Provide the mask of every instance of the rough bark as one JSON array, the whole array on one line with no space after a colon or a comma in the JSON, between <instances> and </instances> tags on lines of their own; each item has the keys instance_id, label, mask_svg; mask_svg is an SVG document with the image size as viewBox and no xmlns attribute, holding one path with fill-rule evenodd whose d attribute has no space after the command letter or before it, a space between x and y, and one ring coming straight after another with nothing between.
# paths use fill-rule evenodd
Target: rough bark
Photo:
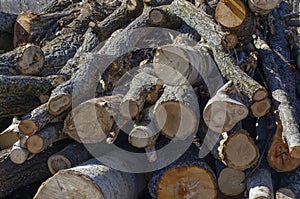
<instances>
[{"instance_id":1,"label":"rough bark","mask_svg":"<svg viewBox=\"0 0 300 199\"><path fill-rule=\"evenodd\" d=\"M296 198L299 198L300 196L300 181L299 177L300 177L299 173L300 171L300 167L298 167L294 170L289 172L281 173L280 176L280 180L279 187L291 189L290 190L295 193Z\"/></svg>"},{"instance_id":2,"label":"rough bark","mask_svg":"<svg viewBox=\"0 0 300 199\"><path fill-rule=\"evenodd\" d=\"M39 2L35 2L30 0L2 0L0 3L0 11L4 11L9 13L18 14L23 11L28 10L32 10L36 12L40 11L42 7L46 5L50 0L40 0Z\"/></svg>"},{"instance_id":3,"label":"rough bark","mask_svg":"<svg viewBox=\"0 0 300 199\"><path fill-rule=\"evenodd\" d=\"M27 135L32 135L36 133L36 132L40 130L45 126L52 120L56 118L54 115L50 114L47 108L47 103L45 103L34 109L34 110L27 114L22 117L22 120L19 125L19 129L22 134ZM61 117L56 117L62 121L64 119Z\"/></svg>"},{"instance_id":4,"label":"rough bark","mask_svg":"<svg viewBox=\"0 0 300 199\"><path fill-rule=\"evenodd\" d=\"M242 129L237 131L230 135L227 135L227 133L223 133L223 138L220 142L220 146L218 147L219 155L223 163L229 167L240 170L244 170L251 167L257 163L259 156L259 152L257 147L252 139L249 135L247 131L246 131Z\"/></svg>"},{"instance_id":5,"label":"rough bark","mask_svg":"<svg viewBox=\"0 0 300 199\"><path fill-rule=\"evenodd\" d=\"M187 85L179 86L171 86L165 85L163 93L160 97L155 104L153 113L154 117L157 127L161 130L162 134L169 138L184 139L195 133L198 126L198 122L200 117L200 113L199 108L197 97L192 87Z\"/></svg>"},{"instance_id":6,"label":"rough bark","mask_svg":"<svg viewBox=\"0 0 300 199\"><path fill-rule=\"evenodd\" d=\"M118 126L122 124L121 118L119 121L119 113L118 109L119 105L122 100L122 95L116 95L114 96L108 96L97 98L92 99L82 103L75 108L70 112L65 120L64 127L64 132L70 137L78 142L83 143L98 143L106 139L107 135L111 132L116 122Z\"/></svg>"},{"instance_id":7,"label":"rough bark","mask_svg":"<svg viewBox=\"0 0 300 199\"><path fill-rule=\"evenodd\" d=\"M136 198L140 190L141 185L139 180L137 174L127 173L115 170L103 165L96 159L92 159L79 166L66 170L60 171L51 178L49 179L43 184L40 187L34 198L37 199L45 199L51 197L72 197L93 198L97 199L104 198L127 199ZM58 188L63 186L63 189Z\"/></svg>"},{"instance_id":8,"label":"rough bark","mask_svg":"<svg viewBox=\"0 0 300 199\"><path fill-rule=\"evenodd\" d=\"M9 13L1 12L0 13L0 32L6 32L12 34L14 29L14 25L16 21L17 17L17 15Z\"/></svg>"},{"instance_id":9,"label":"rough bark","mask_svg":"<svg viewBox=\"0 0 300 199\"><path fill-rule=\"evenodd\" d=\"M249 0L248 3L249 7L251 10L253 12L258 15L266 15L276 8L279 5L280 1L278 0L273 0L267 1L261 0L257 1L253 0Z\"/></svg>"},{"instance_id":10,"label":"rough bark","mask_svg":"<svg viewBox=\"0 0 300 199\"><path fill-rule=\"evenodd\" d=\"M215 96L210 99L206 105L203 112L203 117L205 122L208 127L214 131L219 133L226 132L230 130L240 121L246 118L248 114L248 108L243 104L241 100L238 92L235 87L231 81L230 81L223 86L223 87L219 89Z\"/></svg>"},{"instance_id":11,"label":"rough bark","mask_svg":"<svg viewBox=\"0 0 300 199\"><path fill-rule=\"evenodd\" d=\"M76 3L80 2L82 0L53 0L51 1L44 6L41 10L41 12L48 13L53 13L62 11L68 7L69 6Z\"/></svg>"},{"instance_id":12,"label":"rough bark","mask_svg":"<svg viewBox=\"0 0 300 199\"><path fill-rule=\"evenodd\" d=\"M15 117L12 122L10 126L5 129L5 130L0 133L0 148L1 150L9 148L13 146L15 142L17 142L19 138L19 132L18 125L20 121L17 117Z\"/></svg>"},{"instance_id":13,"label":"rough bark","mask_svg":"<svg viewBox=\"0 0 300 199\"><path fill-rule=\"evenodd\" d=\"M283 188L279 188L276 192L276 197L274 198L279 199L296 199L296 195L292 190L288 188L282 187Z\"/></svg>"},{"instance_id":14,"label":"rough bark","mask_svg":"<svg viewBox=\"0 0 300 199\"><path fill-rule=\"evenodd\" d=\"M250 100L257 101L267 98L268 94L265 88L251 78L246 74L237 66L223 49L221 44L222 42L222 38L227 34L222 31L220 26L215 23L212 18L207 15L203 10L200 10L190 3L182 0L176 0L168 7L168 11L178 17L179 17L189 25L195 29L206 41L213 53L216 62L221 73L227 80L231 80L239 90L249 97Z\"/></svg>"},{"instance_id":15,"label":"rough bark","mask_svg":"<svg viewBox=\"0 0 300 199\"><path fill-rule=\"evenodd\" d=\"M67 136L63 133L62 128L63 130L63 124L61 123L51 123L53 124L49 124L39 131L33 135L28 138L26 142L26 147L29 152L33 154L36 154L41 152L47 148L47 147L60 140L67 138Z\"/></svg>"},{"instance_id":16,"label":"rough bark","mask_svg":"<svg viewBox=\"0 0 300 199\"><path fill-rule=\"evenodd\" d=\"M47 163L48 163L48 167L51 173L54 174L61 170L66 169L77 166L82 163L92 158L92 156L87 150L84 145L76 142L72 143L70 143L67 147L49 157Z\"/></svg>"},{"instance_id":17,"label":"rough bark","mask_svg":"<svg viewBox=\"0 0 300 199\"><path fill-rule=\"evenodd\" d=\"M13 50L6 53L0 55L0 74L3 75L16 75L20 74L25 75L35 75L42 69L45 59L44 53L40 47L30 44L26 44L28 45L21 46Z\"/></svg>"},{"instance_id":18,"label":"rough bark","mask_svg":"<svg viewBox=\"0 0 300 199\"><path fill-rule=\"evenodd\" d=\"M14 191L20 188L39 181L44 180L51 176L51 174L48 169L47 164L47 160L49 156L57 152L63 148L66 144L64 141L59 143L55 144L50 148L44 152L37 155L31 159L26 162L25 164L19 165L14 164L9 158L1 158L0 167L0 173L1 173L0 177L1 185L0 194L0 198L4 198Z\"/></svg>"}]
</instances>

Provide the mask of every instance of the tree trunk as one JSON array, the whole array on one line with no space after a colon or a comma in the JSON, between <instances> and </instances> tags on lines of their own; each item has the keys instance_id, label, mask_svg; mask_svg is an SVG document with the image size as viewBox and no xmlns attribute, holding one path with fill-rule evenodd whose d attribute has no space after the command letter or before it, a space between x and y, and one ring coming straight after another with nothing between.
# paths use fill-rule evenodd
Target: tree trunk
<instances>
[{"instance_id":1,"label":"tree trunk","mask_svg":"<svg viewBox=\"0 0 300 199\"><path fill-rule=\"evenodd\" d=\"M76 142L72 143L71 143L66 147L62 150L54 154L48 158L48 167L51 173L54 174L61 170L68 169L72 167L78 166L80 164L92 158L92 156L85 147L84 145Z\"/></svg>"},{"instance_id":2,"label":"tree trunk","mask_svg":"<svg viewBox=\"0 0 300 199\"><path fill-rule=\"evenodd\" d=\"M237 131L230 135L227 135L227 133L223 133L223 138L220 142L220 146L218 147L219 155L223 163L229 167L240 170L244 170L251 167L257 163L259 156L259 152L257 147L252 139L249 135L247 131L246 131L242 129Z\"/></svg>"},{"instance_id":3,"label":"tree trunk","mask_svg":"<svg viewBox=\"0 0 300 199\"><path fill-rule=\"evenodd\" d=\"M52 123L54 124L49 124L39 131L33 135L28 138L26 142L26 146L27 150L33 154L36 154L41 152L44 150L53 143L66 138L68 137L62 132L63 124L61 123Z\"/></svg>"},{"instance_id":4,"label":"tree trunk","mask_svg":"<svg viewBox=\"0 0 300 199\"><path fill-rule=\"evenodd\" d=\"M192 87L187 85L179 86L171 86L165 85L163 93L156 103L154 107L154 117L157 127L161 130L162 134L169 138L175 138L183 140L191 135L197 131L200 114L198 102L195 92Z\"/></svg>"},{"instance_id":5,"label":"tree trunk","mask_svg":"<svg viewBox=\"0 0 300 199\"><path fill-rule=\"evenodd\" d=\"M30 44L26 44L28 45L21 46L15 49L14 50L0 55L0 74L3 75L20 75L18 74L27 75L36 75L42 68L44 64L45 58L44 54L41 48L37 46Z\"/></svg>"},{"instance_id":6,"label":"tree trunk","mask_svg":"<svg viewBox=\"0 0 300 199\"><path fill-rule=\"evenodd\" d=\"M49 156L55 153L63 148L66 144L66 142L61 142L54 144L51 148L27 161L25 164L19 165L14 164L9 158L6 158L0 162L0 177L1 185L0 194L0 198L4 198L14 191L18 190L20 188L39 181L44 180L51 176L51 174L48 169L47 164L47 160Z\"/></svg>"},{"instance_id":7,"label":"tree trunk","mask_svg":"<svg viewBox=\"0 0 300 199\"><path fill-rule=\"evenodd\" d=\"M50 197L54 198L63 197L70 197L93 198L97 199L104 198L125 199L129 199L136 198L140 190L140 181L137 174L127 173L115 170L103 165L96 159L92 159L79 166L66 170L60 171L51 178L49 179L43 184L40 187L34 198L37 199L45 199ZM62 189L58 187L63 187Z\"/></svg>"},{"instance_id":8,"label":"tree trunk","mask_svg":"<svg viewBox=\"0 0 300 199\"><path fill-rule=\"evenodd\" d=\"M240 121L246 118L248 114L248 108L241 102L239 94L235 87L231 81L230 81L223 86L223 87L219 89L215 96L210 99L206 105L203 112L203 117L205 122L208 127L214 131L219 133L226 132L230 130Z\"/></svg>"}]
</instances>

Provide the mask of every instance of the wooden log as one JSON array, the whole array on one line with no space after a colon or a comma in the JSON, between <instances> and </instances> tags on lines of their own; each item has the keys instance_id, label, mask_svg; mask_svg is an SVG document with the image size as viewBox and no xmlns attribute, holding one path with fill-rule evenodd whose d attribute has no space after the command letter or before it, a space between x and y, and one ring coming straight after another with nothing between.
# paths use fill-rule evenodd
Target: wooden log
<instances>
[{"instance_id":1,"label":"wooden log","mask_svg":"<svg viewBox=\"0 0 300 199\"><path fill-rule=\"evenodd\" d=\"M159 91L162 87L163 85L163 81L158 78L152 75L154 75L154 71L150 68L146 68L140 69L130 82L130 88L124 97L120 105L119 110L122 115L127 118L136 118L143 109L145 103L148 102L154 102L157 100Z\"/></svg>"},{"instance_id":2,"label":"wooden log","mask_svg":"<svg viewBox=\"0 0 300 199\"><path fill-rule=\"evenodd\" d=\"M45 59L44 53L40 47L30 44L26 44L28 45L21 46L15 49L14 50L0 55L0 74L5 75L15 75L19 74L26 75L35 75L40 71L43 66Z\"/></svg>"},{"instance_id":3,"label":"wooden log","mask_svg":"<svg viewBox=\"0 0 300 199\"><path fill-rule=\"evenodd\" d=\"M266 169L260 169L256 171L248 178L247 179L247 187L249 195L249 199L271 198L274 198L273 191L272 181L271 174L270 170Z\"/></svg>"},{"instance_id":4,"label":"wooden log","mask_svg":"<svg viewBox=\"0 0 300 199\"><path fill-rule=\"evenodd\" d=\"M223 138L220 142L220 146L218 147L219 155L223 163L229 167L240 170L244 170L251 167L257 163L259 156L259 152L257 147L252 139L249 135L247 131L246 131L242 129L237 131L230 135L227 135L227 133L223 133Z\"/></svg>"},{"instance_id":5,"label":"wooden log","mask_svg":"<svg viewBox=\"0 0 300 199\"><path fill-rule=\"evenodd\" d=\"M107 39L114 31L131 22L131 20L136 18L137 17L142 13L143 9L143 4L142 0L127 0L125 1L124 1L120 7L119 7L112 13L102 21L95 26L94 31L97 35L100 42L101 42Z\"/></svg>"},{"instance_id":6,"label":"wooden log","mask_svg":"<svg viewBox=\"0 0 300 199\"><path fill-rule=\"evenodd\" d=\"M0 174L1 172L0 178L1 184L0 195L2 199L7 196L11 193L23 187L36 182L44 180L51 176L51 173L48 171L47 162L48 157L62 149L67 143L65 142L58 142L50 148L44 152L37 155L31 159L25 162L25 164L19 165L14 164L9 158L1 157L0 168Z\"/></svg>"},{"instance_id":7,"label":"wooden log","mask_svg":"<svg viewBox=\"0 0 300 199\"><path fill-rule=\"evenodd\" d=\"M154 7L158 6L167 5L173 2L171 1L173 0L143 0L143 1L146 5Z\"/></svg>"},{"instance_id":8,"label":"wooden log","mask_svg":"<svg viewBox=\"0 0 300 199\"><path fill-rule=\"evenodd\" d=\"M0 10L3 11L10 13L17 14L18 14L23 11L28 10L32 10L38 12L39 12L41 8L47 4L50 0L42 0L37 3L29 0L23 0L19 1L13 0L2 0L0 4Z\"/></svg>"},{"instance_id":9,"label":"wooden log","mask_svg":"<svg viewBox=\"0 0 300 199\"><path fill-rule=\"evenodd\" d=\"M72 167L78 166L80 164L92 158L92 156L85 147L84 145L76 142L72 142L74 143L71 143L66 147L62 150L57 153L56 153L49 157L47 163L48 163L48 167L51 173L54 174L61 170L68 169Z\"/></svg>"},{"instance_id":10,"label":"wooden log","mask_svg":"<svg viewBox=\"0 0 300 199\"><path fill-rule=\"evenodd\" d=\"M253 0L249 0L248 3L249 7L253 13L257 14L258 15L266 15L279 6L280 1L278 0L272 0L268 1L260 0L257 1Z\"/></svg>"},{"instance_id":11,"label":"wooden log","mask_svg":"<svg viewBox=\"0 0 300 199\"><path fill-rule=\"evenodd\" d=\"M187 85L179 86L171 86L165 85L163 93L160 97L155 104L153 113L154 117L157 127L161 130L162 134L169 138L184 139L191 135L195 132L198 127L198 123L200 115L198 101L195 92L192 87Z\"/></svg>"},{"instance_id":12,"label":"wooden log","mask_svg":"<svg viewBox=\"0 0 300 199\"><path fill-rule=\"evenodd\" d=\"M12 34L14 29L14 25L16 21L17 17L17 15L10 13L0 12L0 32L6 32Z\"/></svg>"},{"instance_id":13,"label":"wooden log","mask_svg":"<svg viewBox=\"0 0 300 199\"><path fill-rule=\"evenodd\" d=\"M1 150L9 148L13 146L19 139L19 132L18 125L20 121L17 117L15 117L12 122L10 126L5 129L5 130L0 133L0 148Z\"/></svg>"},{"instance_id":14,"label":"wooden log","mask_svg":"<svg viewBox=\"0 0 300 199\"><path fill-rule=\"evenodd\" d=\"M64 82L65 81L65 77L61 75L56 75L45 77L22 76L8 76L0 75L0 94L4 94L8 93L11 94L26 93L26 94L38 97L42 96L47 95L49 96L52 90L60 84Z\"/></svg>"},{"instance_id":15,"label":"wooden log","mask_svg":"<svg viewBox=\"0 0 300 199\"><path fill-rule=\"evenodd\" d=\"M41 105L29 113L23 116L23 120L20 122L19 127L20 132L25 135L32 135L36 133L36 132L40 130L45 126L52 120L56 117L55 116L50 114L47 108L47 103ZM59 118L62 120L63 120L63 118Z\"/></svg>"},{"instance_id":16,"label":"wooden log","mask_svg":"<svg viewBox=\"0 0 300 199\"><path fill-rule=\"evenodd\" d=\"M300 170L298 166L295 170L288 172L280 173L280 178L279 187L283 188L287 188L291 190L295 194L295 198L299 198L300 196L300 187L299 174ZM290 193L291 196L294 196L292 195L294 194Z\"/></svg>"},{"instance_id":17,"label":"wooden log","mask_svg":"<svg viewBox=\"0 0 300 199\"><path fill-rule=\"evenodd\" d=\"M47 147L60 140L67 138L67 137L63 132L63 124L61 123L51 123L53 124L49 124L39 131L33 135L28 138L26 142L26 147L27 149L30 153L35 154L39 153L46 149Z\"/></svg>"},{"instance_id":18,"label":"wooden log","mask_svg":"<svg viewBox=\"0 0 300 199\"><path fill-rule=\"evenodd\" d=\"M267 98L268 94L265 88L251 78L240 69L231 59L223 49L221 44L224 37L227 33L221 30L221 27L215 23L211 17L210 17L202 10L195 8L195 6L188 2L183 0L176 0L168 7L168 11L178 17L179 17L189 25L195 29L206 41L210 47L213 53L215 60L222 75L228 80L232 80L236 87L247 96L250 100L255 101L259 101L263 99Z\"/></svg>"},{"instance_id":19,"label":"wooden log","mask_svg":"<svg viewBox=\"0 0 300 199\"><path fill-rule=\"evenodd\" d=\"M238 92L235 87L231 81L228 81L223 87L219 89L215 96L210 99L206 105L203 112L203 117L206 124L209 128L216 132L220 133L225 132L230 130L240 121L246 118L248 114L248 108L244 105L240 99Z\"/></svg>"},{"instance_id":20,"label":"wooden log","mask_svg":"<svg viewBox=\"0 0 300 199\"><path fill-rule=\"evenodd\" d=\"M296 195L292 190L288 188L282 187L283 188L279 188L276 192L276 194L275 198L278 199L296 199Z\"/></svg>"},{"instance_id":21,"label":"wooden log","mask_svg":"<svg viewBox=\"0 0 300 199\"><path fill-rule=\"evenodd\" d=\"M122 95L116 95L114 96L108 96L97 98L92 99L82 103L75 108L70 112L65 120L64 125L64 132L70 137L78 142L83 143L98 143L106 139L107 135L111 132L115 123L118 122L119 113L117 108L122 100ZM117 125L121 125L119 122Z\"/></svg>"},{"instance_id":22,"label":"wooden log","mask_svg":"<svg viewBox=\"0 0 300 199\"><path fill-rule=\"evenodd\" d=\"M53 0L51 1L44 6L41 10L41 12L46 13L53 13L62 11L71 5L76 3L81 1L79 0Z\"/></svg>"},{"instance_id":23,"label":"wooden log","mask_svg":"<svg viewBox=\"0 0 300 199\"><path fill-rule=\"evenodd\" d=\"M26 147L23 142L25 141L18 140L13 146L10 153L10 159L13 163L18 164L22 164L27 160L30 153L26 148ZM24 138L27 139L27 138L28 137ZM21 137L20 139L22 139Z\"/></svg>"},{"instance_id":24,"label":"wooden log","mask_svg":"<svg viewBox=\"0 0 300 199\"><path fill-rule=\"evenodd\" d=\"M95 198L104 198L127 199L136 198L140 190L141 185L139 180L137 174L127 173L115 170L103 165L96 159L92 159L80 165L80 166L65 170L60 171L41 185L34 198L37 199L45 199L51 197L72 197ZM63 186L63 189L58 188Z\"/></svg>"},{"instance_id":25,"label":"wooden log","mask_svg":"<svg viewBox=\"0 0 300 199\"><path fill-rule=\"evenodd\" d=\"M255 29L255 21L253 16L251 12L247 8L245 4L240 0L236 1L232 0L221 0L217 5L215 12L215 18L218 23L222 25L225 29L230 31L238 36L240 42L244 43L248 43L252 38L252 34L254 33Z\"/></svg>"},{"instance_id":26,"label":"wooden log","mask_svg":"<svg viewBox=\"0 0 300 199\"><path fill-rule=\"evenodd\" d=\"M148 184L148 188L150 193L153 198L195 198L199 197L210 198L216 198L217 192L217 188L215 176L212 170L206 163L202 161L197 157L193 156L189 154L190 155L184 155L178 160L167 167L154 173Z\"/></svg>"},{"instance_id":27,"label":"wooden log","mask_svg":"<svg viewBox=\"0 0 300 199\"><path fill-rule=\"evenodd\" d=\"M13 50L14 46L13 48L13 35L9 33L4 32L0 32L0 54L3 53Z\"/></svg>"},{"instance_id":28,"label":"wooden log","mask_svg":"<svg viewBox=\"0 0 300 199\"><path fill-rule=\"evenodd\" d=\"M270 111L271 107L271 100L268 98L265 99L260 101L258 101L253 103L250 107L251 112L254 117L258 117L258 118L263 116L267 114Z\"/></svg>"},{"instance_id":29,"label":"wooden log","mask_svg":"<svg viewBox=\"0 0 300 199\"><path fill-rule=\"evenodd\" d=\"M242 171L227 167L221 162L218 160L216 160L216 171L218 186L219 189L224 195L229 196L236 196L241 194L245 189L245 182L244 182L246 178L245 173Z\"/></svg>"},{"instance_id":30,"label":"wooden log","mask_svg":"<svg viewBox=\"0 0 300 199\"><path fill-rule=\"evenodd\" d=\"M276 120L276 131L273 137L273 139L268 151L268 154L267 159L270 166L271 167L278 172L286 172L291 171L297 168L300 164L300 159L295 158L290 155L288 145L282 138L283 128L281 121L277 115Z\"/></svg>"},{"instance_id":31,"label":"wooden log","mask_svg":"<svg viewBox=\"0 0 300 199\"><path fill-rule=\"evenodd\" d=\"M36 107L37 107L41 104L39 98L26 94L20 93L22 94L1 94L0 97L0 118L10 117L19 116L27 113L31 111Z\"/></svg>"},{"instance_id":32,"label":"wooden log","mask_svg":"<svg viewBox=\"0 0 300 199\"><path fill-rule=\"evenodd\" d=\"M258 38L255 42L255 45L258 50L259 54L259 58L261 62L263 71L266 77L267 82L270 89L272 93L274 107L278 110L279 114L279 118L281 121L283 130L282 135L287 142L292 157L296 158L300 158L300 135L299 128L297 123L296 114L297 116L296 110L294 102L296 101L296 95L295 90L291 89L296 87L294 87L292 75L290 74L288 66L283 63L282 64L282 60L262 39ZM282 67L285 67L284 71ZM285 84L288 85L290 86L285 86Z\"/></svg>"}]
</instances>

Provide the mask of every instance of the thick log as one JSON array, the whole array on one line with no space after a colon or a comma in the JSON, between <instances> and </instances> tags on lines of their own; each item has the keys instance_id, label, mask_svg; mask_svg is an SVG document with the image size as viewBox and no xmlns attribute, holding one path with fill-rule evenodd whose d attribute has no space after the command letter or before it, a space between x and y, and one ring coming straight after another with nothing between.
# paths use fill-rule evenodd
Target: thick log
<instances>
[{"instance_id":1,"label":"thick log","mask_svg":"<svg viewBox=\"0 0 300 199\"><path fill-rule=\"evenodd\" d=\"M273 137L273 139L268 151L268 154L267 159L270 166L271 167L278 172L286 172L291 171L297 168L300 164L300 159L295 158L290 155L288 145L282 138L283 128L282 124L280 120L277 115L276 120L276 131Z\"/></svg>"},{"instance_id":2,"label":"thick log","mask_svg":"<svg viewBox=\"0 0 300 199\"><path fill-rule=\"evenodd\" d=\"M223 49L221 44L224 37L227 33L221 30L221 27L215 23L211 17L210 17L202 10L197 9L194 5L186 1L182 0L176 0L168 7L168 11L178 17L179 17L189 25L195 29L206 41L210 47L213 53L215 60L222 75L228 80L232 80L236 87L247 96L250 100L255 101L259 101L267 98L268 94L265 88L251 78L240 69L233 61Z\"/></svg>"},{"instance_id":3,"label":"thick log","mask_svg":"<svg viewBox=\"0 0 300 199\"><path fill-rule=\"evenodd\" d=\"M292 190L288 188L282 187L283 188L279 188L276 192L276 194L275 198L278 199L296 199L296 195Z\"/></svg>"},{"instance_id":4,"label":"thick log","mask_svg":"<svg viewBox=\"0 0 300 199\"><path fill-rule=\"evenodd\" d=\"M56 117L55 116L49 113L48 109L47 108L47 103L45 103L34 109L34 110L27 114L23 116L22 120L19 125L19 129L22 134L27 135L32 135L36 133L36 132L40 130L45 126L52 120ZM60 119L63 120L63 118Z\"/></svg>"},{"instance_id":5,"label":"thick log","mask_svg":"<svg viewBox=\"0 0 300 199\"><path fill-rule=\"evenodd\" d=\"M41 10L41 12L46 13L53 13L62 11L71 5L77 3L81 1L79 0L53 0L51 1L44 6Z\"/></svg>"},{"instance_id":6,"label":"thick log","mask_svg":"<svg viewBox=\"0 0 300 199\"><path fill-rule=\"evenodd\" d=\"M299 180L300 167L298 167L294 170L289 172L280 173L280 178L279 187L283 188L287 188L294 192L294 193L296 197L294 198L299 198L300 196L300 178Z\"/></svg>"},{"instance_id":7,"label":"thick log","mask_svg":"<svg viewBox=\"0 0 300 199\"><path fill-rule=\"evenodd\" d=\"M9 158L4 158L6 159L1 158L0 167L0 171L1 175L0 176L1 185L0 194L0 198L4 198L14 191L18 190L20 188L39 181L44 180L51 176L51 174L48 169L47 165L47 161L48 157L62 149L66 144L65 142L60 142L55 144L50 148L44 152L37 155L31 159L25 162L25 164L19 165L14 164Z\"/></svg>"},{"instance_id":8,"label":"thick log","mask_svg":"<svg viewBox=\"0 0 300 199\"><path fill-rule=\"evenodd\" d=\"M10 117L19 116L27 113L31 111L40 105L40 99L34 96L33 96L26 94L20 93L22 94L0 94L0 118Z\"/></svg>"},{"instance_id":9,"label":"thick log","mask_svg":"<svg viewBox=\"0 0 300 199\"><path fill-rule=\"evenodd\" d=\"M267 44L267 43L260 38L255 41L255 45L258 50L259 54L259 59L269 87L271 91L273 99L273 103L275 107L278 111L282 126L282 136L287 142L292 157L296 158L300 158L300 135L299 128L297 120L297 109L295 104L296 100L295 86L293 80L294 79L292 75L288 65L279 57L277 53L272 50Z\"/></svg>"},{"instance_id":10,"label":"thick log","mask_svg":"<svg viewBox=\"0 0 300 199\"><path fill-rule=\"evenodd\" d=\"M139 179L137 174L127 173L115 170L103 165L96 159L92 159L79 166L66 170L60 171L41 185L34 198L37 199L55 198L62 197L68 197L97 198L133 199L131 198L136 198L140 190L142 184Z\"/></svg>"},{"instance_id":11,"label":"thick log","mask_svg":"<svg viewBox=\"0 0 300 199\"><path fill-rule=\"evenodd\" d=\"M21 138L13 145L13 146L10 153L10 159L13 163L18 164L22 164L27 160L30 153L26 148L26 147L21 139L25 139L26 141L27 137Z\"/></svg>"},{"instance_id":12,"label":"thick log","mask_svg":"<svg viewBox=\"0 0 300 199\"><path fill-rule=\"evenodd\" d=\"M259 156L259 152L257 147L252 139L249 135L247 131L246 131L242 129L236 131L230 135L226 134L228 133L223 133L223 138L220 142L220 144L218 148L219 153L219 157L220 157L223 163L229 167L240 170L244 170L251 167L257 163Z\"/></svg>"},{"instance_id":13,"label":"thick log","mask_svg":"<svg viewBox=\"0 0 300 199\"><path fill-rule=\"evenodd\" d=\"M49 157L47 163L48 163L48 167L51 173L54 174L61 170L66 169L68 169L77 166L82 163L92 158L92 156L87 150L84 145L77 142L73 142L75 143L71 143L66 147L62 150L57 153L56 153Z\"/></svg>"},{"instance_id":14,"label":"thick log","mask_svg":"<svg viewBox=\"0 0 300 199\"><path fill-rule=\"evenodd\" d=\"M114 96L108 96L97 98L92 99L82 103L75 108L70 112L65 120L64 125L64 132L70 137L76 141L82 143L98 143L106 139L107 135L111 132L115 123L118 122L117 125L122 125L122 121L118 120L119 116L118 108L120 103L122 100L122 95L116 95Z\"/></svg>"},{"instance_id":15,"label":"thick log","mask_svg":"<svg viewBox=\"0 0 300 199\"><path fill-rule=\"evenodd\" d=\"M0 75L0 94L7 94L5 93L12 94L25 93L29 95L35 96L40 98L42 96L47 95L49 96L52 90L60 84L64 82L65 81L65 77L61 75L56 75L45 77L22 76L8 76Z\"/></svg>"},{"instance_id":16,"label":"thick log","mask_svg":"<svg viewBox=\"0 0 300 199\"><path fill-rule=\"evenodd\" d=\"M232 0L221 0L217 5L215 12L215 17L216 21L222 25L225 29L230 31L238 36L240 42L244 43L248 43L252 38L252 34L254 33L255 29L255 22L254 18L252 14L241 0L236 1Z\"/></svg>"},{"instance_id":17,"label":"thick log","mask_svg":"<svg viewBox=\"0 0 300 199\"><path fill-rule=\"evenodd\" d=\"M158 96L158 92L159 92L163 85L163 81L158 78L154 76L154 72L151 68L147 67L146 68L140 69L130 82L130 87L128 91L124 97L120 105L120 110L119 110L122 115L127 118L136 118L143 109L145 103L148 102L153 103L157 100Z\"/></svg>"},{"instance_id":18,"label":"thick log","mask_svg":"<svg viewBox=\"0 0 300 199\"><path fill-rule=\"evenodd\" d=\"M211 168L205 162L200 160L195 154L191 155L187 153L178 160L167 167L154 173L152 177L149 182L148 187L150 193L153 198L197 198L201 197L208 198L216 198L217 192L216 178Z\"/></svg>"},{"instance_id":19,"label":"thick log","mask_svg":"<svg viewBox=\"0 0 300 199\"><path fill-rule=\"evenodd\" d=\"M271 107L271 100L268 98L265 99L260 101L258 101L253 103L250 107L251 112L254 117L258 117L258 118L263 116L267 114L270 111Z\"/></svg>"},{"instance_id":20,"label":"thick log","mask_svg":"<svg viewBox=\"0 0 300 199\"><path fill-rule=\"evenodd\" d=\"M67 137L63 132L63 123L52 123L54 124L49 124L39 131L33 135L28 138L26 142L26 147L29 152L33 154L36 154L41 152L47 148L47 147L60 140L67 138Z\"/></svg>"},{"instance_id":21,"label":"thick log","mask_svg":"<svg viewBox=\"0 0 300 199\"><path fill-rule=\"evenodd\" d=\"M132 19L134 19L139 16L142 12L144 7L143 4L142 0L127 0L122 3L122 5L118 8L111 14L102 21L95 26L94 31L97 35L99 39L100 43L101 42L107 39L113 32L122 27L125 25L130 23Z\"/></svg>"},{"instance_id":22,"label":"thick log","mask_svg":"<svg viewBox=\"0 0 300 199\"><path fill-rule=\"evenodd\" d=\"M194 133L198 127L198 123L200 115L199 107L197 97L192 87L187 85L179 86L171 86L165 85L163 93L160 97L155 104L153 113L154 117L157 127L161 130L162 134L169 138L185 139Z\"/></svg>"},{"instance_id":23,"label":"thick log","mask_svg":"<svg viewBox=\"0 0 300 199\"><path fill-rule=\"evenodd\" d=\"M205 122L208 127L214 131L219 133L226 132L230 130L239 122L247 117L248 113L248 108L244 105L240 99L238 92L235 87L231 81L228 81L223 87L219 89L215 96L210 99L206 105L203 112L203 117Z\"/></svg>"},{"instance_id":24,"label":"thick log","mask_svg":"<svg viewBox=\"0 0 300 199\"><path fill-rule=\"evenodd\" d=\"M268 1L262 0L254 1L256 0L249 0L248 3L249 7L253 13L257 14L258 15L266 15L279 6L280 1L278 0L272 0Z\"/></svg>"},{"instance_id":25,"label":"thick log","mask_svg":"<svg viewBox=\"0 0 300 199\"><path fill-rule=\"evenodd\" d=\"M18 127L20 120L16 117L14 117L12 122L10 126L5 129L5 130L0 133L0 148L1 150L9 148L13 146L15 142L17 142L19 138L19 131Z\"/></svg>"},{"instance_id":26,"label":"thick log","mask_svg":"<svg viewBox=\"0 0 300 199\"><path fill-rule=\"evenodd\" d=\"M0 74L5 75L15 75L19 74L26 75L35 75L42 69L45 59L44 53L40 47L30 44L26 44L28 45L21 46L13 50L6 53L0 55Z\"/></svg>"}]
</instances>

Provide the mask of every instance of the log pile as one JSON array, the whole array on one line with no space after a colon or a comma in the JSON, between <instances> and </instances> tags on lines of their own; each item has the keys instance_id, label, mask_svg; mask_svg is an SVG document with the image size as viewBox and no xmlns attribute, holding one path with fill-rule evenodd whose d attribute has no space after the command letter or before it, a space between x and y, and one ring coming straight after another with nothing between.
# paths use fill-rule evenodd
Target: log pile
<instances>
[{"instance_id":1,"label":"log pile","mask_svg":"<svg viewBox=\"0 0 300 199\"><path fill-rule=\"evenodd\" d=\"M85 0L51 0L42 8L8 13L0 11L0 198L13 197L16 192L33 183L38 183L39 188L28 195L37 199L58 198L195 198L247 198L251 199L266 198L300 198L300 121L299 27L299 5L293 1L199 0L195 1L179 0Z\"/></svg>"}]
</instances>

